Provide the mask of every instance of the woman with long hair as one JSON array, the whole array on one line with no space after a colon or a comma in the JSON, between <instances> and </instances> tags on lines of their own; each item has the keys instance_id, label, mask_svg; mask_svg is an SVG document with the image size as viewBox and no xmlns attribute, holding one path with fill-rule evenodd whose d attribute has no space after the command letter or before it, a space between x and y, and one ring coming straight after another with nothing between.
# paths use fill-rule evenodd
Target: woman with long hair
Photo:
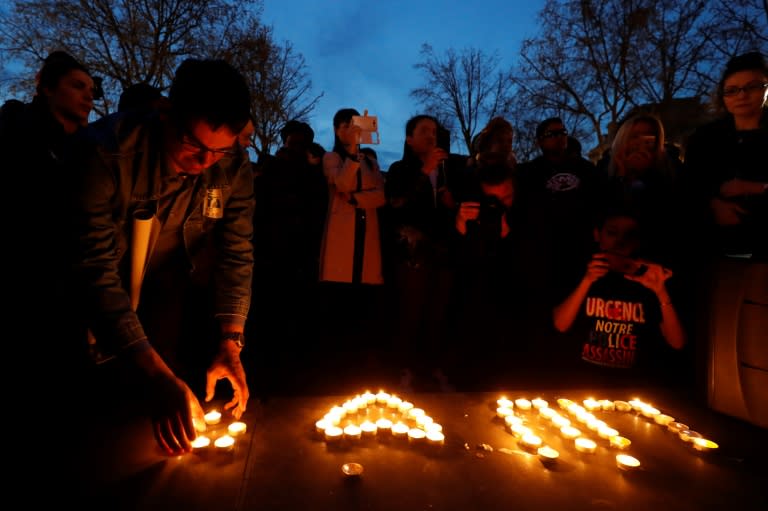
<instances>
[{"instance_id":1,"label":"woman with long hair","mask_svg":"<svg viewBox=\"0 0 768 511\"><path fill-rule=\"evenodd\" d=\"M716 246L710 248L716 254L751 254L753 258L768 259L768 150L768 65L763 55L756 51L733 57L727 64L716 91L716 106L721 114L719 118L697 129L686 150L685 161L689 183L698 191L696 208L701 213L697 220L707 227L701 237L715 241Z\"/></svg>"}]
</instances>

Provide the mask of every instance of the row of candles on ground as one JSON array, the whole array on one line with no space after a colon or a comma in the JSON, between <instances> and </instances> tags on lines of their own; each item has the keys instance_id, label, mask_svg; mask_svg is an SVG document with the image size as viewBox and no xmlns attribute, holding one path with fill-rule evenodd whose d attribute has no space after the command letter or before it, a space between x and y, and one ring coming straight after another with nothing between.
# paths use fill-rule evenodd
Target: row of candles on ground
<instances>
[{"instance_id":1,"label":"row of candles on ground","mask_svg":"<svg viewBox=\"0 0 768 511\"><path fill-rule=\"evenodd\" d=\"M633 411L651 420L675 434L683 441L692 445L694 449L704 452L712 451L720 447L716 443L703 437L700 433L689 428L689 426L681 422L676 421L674 417L661 413L661 411L649 404L637 399L632 400L627 402L623 401L614 401L614 406L611 407L608 400L601 400L599 401L589 398L584 401L584 408L589 411L601 410L606 411L612 411L613 409L623 412L628 412Z\"/></svg>"},{"instance_id":2,"label":"row of candles on ground","mask_svg":"<svg viewBox=\"0 0 768 511\"><path fill-rule=\"evenodd\" d=\"M596 432L600 438L607 439L611 447L621 450L627 449L631 443L629 439L619 435L618 431L594 416L592 412L600 410L607 411L635 411L676 433L684 441L691 442L694 448L700 451L708 451L718 448L717 444L703 437L698 433L689 429L687 425L674 421L673 417L662 414L655 408L639 400L625 401L595 400L590 398L583 401L584 407L563 397L557 400L560 408L566 410L589 429ZM543 443L542 439L524 424L523 418L515 414L515 408L524 412L537 409L540 417L551 422L565 439L574 440L574 446L577 451L590 454L596 452L597 444L594 440L581 436L582 432L571 424L570 420L548 406L548 401L538 398L531 401L521 397L514 402L502 396L497 402L497 416L503 418L508 428L523 448L536 451L543 462L554 463L559 456L559 452ZM626 470L634 469L640 467L640 462L637 458L624 454L618 454L615 459L619 468Z\"/></svg>"},{"instance_id":3,"label":"row of candles on ground","mask_svg":"<svg viewBox=\"0 0 768 511\"><path fill-rule=\"evenodd\" d=\"M194 453L202 453L208 451L211 447L212 442L216 452L229 453L234 452L235 438L242 435L246 432L247 428L245 422L236 421L227 425L226 434L219 436L212 441L211 436L199 435L191 442ZM222 413L214 410L205 414L204 418L206 426L216 426L220 424L222 419ZM215 428L211 434L216 433Z\"/></svg>"},{"instance_id":4,"label":"row of candles on ground","mask_svg":"<svg viewBox=\"0 0 768 511\"><path fill-rule=\"evenodd\" d=\"M328 442L337 442L341 440L356 441L366 438L383 438L390 437L407 439L411 442L440 446L444 444L445 440L442 426L434 421L423 409L415 407L412 403L383 391L376 394L367 391L345 402L340 406L335 406L319 420L315 424L316 431Z\"/></svg>"}]
</instances>

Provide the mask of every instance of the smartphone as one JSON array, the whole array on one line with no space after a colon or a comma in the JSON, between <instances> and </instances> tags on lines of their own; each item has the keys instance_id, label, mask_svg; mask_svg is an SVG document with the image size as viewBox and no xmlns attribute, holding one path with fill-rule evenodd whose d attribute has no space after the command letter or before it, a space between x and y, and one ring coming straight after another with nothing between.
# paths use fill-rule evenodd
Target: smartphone
<instances>
[{"instance_id":1,"label":"smartphone","mask_svg":"<svg viewBox=\"0 0 768 511\"><path fill-rule=\"evenodd\" d=\"M378 120L377 116L369 116L366 109L364 116L352 116L352 125L360 127L360 133L358 143L361 144L380 144L380 139L378 131Z\"/></svg>"},{"instance_id":2,"label":"smartphone","mask_svg":"<svg viewBox=\"0 0 768 511\"><path fill-rule=\"evenodd\" d=\"M356 126L360 127L361 131L374 132L378 131L378 121L377 116L368 116L366 110L366 115L362 116L352 116L352 124Z\"/></svg>"},{"instance_id":3,"label":"smartphone","mask_svg":"<svg viewBox=\"0 0 768 511\"><path fill-rule=\"evenodd\" d=\"M606 253L605 257L608 263L610 271L636 276L643 275L648 269L646 265L630 257L612 253Z\"/></svg>"}]
</instances>

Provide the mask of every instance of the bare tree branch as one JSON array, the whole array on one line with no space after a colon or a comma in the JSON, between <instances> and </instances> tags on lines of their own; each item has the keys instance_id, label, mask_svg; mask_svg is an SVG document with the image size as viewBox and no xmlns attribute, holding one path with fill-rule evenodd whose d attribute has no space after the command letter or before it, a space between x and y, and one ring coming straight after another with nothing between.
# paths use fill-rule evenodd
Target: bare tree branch
<instances>
[{"instance_id":1,"label":"bare tree branch","mask_svg":"<svg viewBox=\"0 0 768 511\"><path fill-rule=\"evenodd\" d=\"M511 102L512 85L511 74L507 71L499 70L500 58L497 53L487 54L481 49L467 48L457 53L454 49L447 50L443 56L438 56L430 45L424 43L420 53L422 60L413 67L423 72L423 85L410 91L411 96L421 105L425 112L435 116L444 125L452 131L457 127L458 133L466 148L467 152L471 153L471 143L474 136L490 118L497 116L507 116Z\"/></svg>"},{"instance_id":2,"label":"bare tree branch","mask_svg":"<svg viewBox=\"0 0 768 511\"><path fill-rule=\"evenodd\" d=\"M12 92L33 89L32 80L43 58L53 49L63 49L85 63L94 74L105 78L106 101L97 107L97 114L107 114L125 87L142 82L164 89L169 85L176 69L183 59L190 57L212 57L227 59L246 76L252 91L252 110L256 122L255 147L258 154L269 153L276 140L280 128L288 119L308 117L322 95L311 96L311 84L303 56L296 53L288 42L282 45L275 43L272 29L260 25L261 0L94 0L86 1L16 0L0 26L0 55L5 59L19 59L26 67L26 76L17 80Z\"/></svg>"}]
</instances>

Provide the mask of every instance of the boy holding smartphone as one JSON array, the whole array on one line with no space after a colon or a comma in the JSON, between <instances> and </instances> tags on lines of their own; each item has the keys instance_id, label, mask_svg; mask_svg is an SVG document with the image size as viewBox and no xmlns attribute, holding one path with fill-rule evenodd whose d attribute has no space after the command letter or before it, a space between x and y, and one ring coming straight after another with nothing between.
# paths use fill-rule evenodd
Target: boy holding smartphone
<instances>
[{"instance_id":1,"label":"boy holding smartphone","mask_svg":"<svg viewBox=\"0 0 768 511\"><path fill-rule=\"evenodd\" d=\"M637 259L637 254L642 249L641 224L636 214L621 206L608 211L593 231L598 250L589 262L585 273L575 288L553 310L554 327L563 334L577 327L579 333L584 333L581 350L581 359L589 363L617 369L647 368L660 365L665 344L675 350L681 350L685 343L685 335L679 318L667 288L667 281L673 275L670 270L656 263Z\"/></svg>"}]
</instances>

